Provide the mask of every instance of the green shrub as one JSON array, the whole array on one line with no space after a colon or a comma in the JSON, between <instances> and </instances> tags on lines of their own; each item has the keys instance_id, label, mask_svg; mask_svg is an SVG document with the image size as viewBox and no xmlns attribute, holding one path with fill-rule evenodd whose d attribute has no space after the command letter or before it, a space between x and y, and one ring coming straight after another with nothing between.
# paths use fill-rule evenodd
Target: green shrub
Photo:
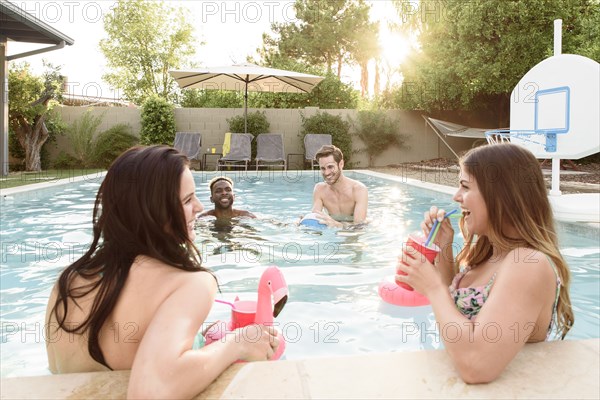
<instances>
[{"instance_id":1,"label":"green shrub","mask_svg":"<svg viewBox=\"0 0 600 400\"><path fill-rule=\"evenodd\" d=\"M72 155L65 152L61 151L55 159L52 164L55 169L74 169L83 168L84 166L81 161Z\"/></svg>"},{"instance_id":2,"label":"green shrub","mask_svg":"<svg viewBox=\"0 0 600 400\"><path fill-rule=\"evenodd\" d=\"M68 138L71 145L72 156L78 160L81 166L85 167L90 165L94 136L98 127L101 124L104 114L97 116L93 116L91 109L88 109L83 115L68 126L66 132Z\"/></svg>"},{"instance_id":3,"label":"green shrub","mask_svg":"<svg viewBox=\"0 0 600 400\"><path fill-rule=\"evenodd\" d=\"M248 113L247 118L247 128L246 132L252 134L256 138L257 135L263 133L268 133L270 129L270 124L268 121L264 112L255 111L257 112ZM235 133L244 133L244 115L239 115L228 119L227 120L230 132ZM252 158L256 158L256 140L252 140Z\"/></svg>"},{"instance_id":4,"label":"green shrub","mask_svg":"<svg viewBox=\"0 0 600 400\"><path fill-rule=\"evenodd\" d=\"M56 109L51 109L48 114L45 123L50 134L48 140L44 144L40 152L40 156L42 169L49 169L53 164L50 158L50 153L49 149L52 148L57 149L57 137L65 135L68 127L66 123Z\"/></svg>"},{"instance_id":5,"label":"green shrub","mask_svg":"<svg viewBox=\"0 0 600 400\"><path fill-rule=\"evenodd\" d=\"M251 133L255 136L262 133L268 133L270 128L270 124L268 121L264 112L256 111L257 112L248 113L247 118L247 133ZM231 118L227 119L229 126L230 132L239 133L244 133L244 115L239 115Z\"/></svg>"},{"instance_id":6,"label":"green shrub","mask_svg":"<svg viewBox=\"0 0 600 400\"><path fill-rule=\"evenodd\" d=\"M306 119L301 113L302 123L302 129L300 135L303 142L305 134L330 134L332 137L332 144L340 148L344 155L345 166L348 168L352 167L351 159L352 147L352 141L350 133L350 122L342 120L341 116L336 116L322 112L317 112L317 114Z\"/></svg>"},{"instance_id":7,"label":"green shrub","mask_svg":"<svg viewBox=\"0 0 600 400\"><path fill-rule=\"evenodd\" d=\"M13 172L18 171L25 171L25 151L20 144L16 135L9 126L8 144L9 158L13 158L12 162L9 163L9 171Z\"/></svg>"},{"instance_id":8,"label":"green shrub","mask_svg":"<svg viewBox=\"0 0 600 400\"><path fill-rule=\"evenodd\" d=\"M141 143L145 145L159 144L172 145L174 141L176 129L174 113L174 106L163 98L156 95L152 95L142 104L141 119L141 130L140 135Z\"/></svg>"},{"instance_id":9,"label":"green shrub","mask_svg":"<svg viewBox=\"0 0 600 400\"><path fill-rule=\"evenodd\" d=\"M8 139L9 155L13 158L19 160L13 162L9 164L9 171L21 171L25 170L25 151L18 140L17 136L9 125L9 134Z\"/></svg>"},{"instance_id":10,"label":"green shrub","mask_svg":"<svg viewBox=\"0 0 600 400\"><path fill-rule=\"evenodd\" d=\"M368 166L372 168L375 157L385 150L392 146L404 147L407 140L407 136L399 133L399 123L390 119L384 111L375 111L366 110L358 112L358 123L352 122L356 134L362 141L365 145L369 159Z\"/></svg>"},{"instance_id":11,"label":"green shrub","mask_svg":"<svg viewBox=\"0 0 600 400\"><path fill-rule=\"evenodd\" d=\"M118 124L103 132L98 136L94 144L94 149L92 153L92 162L95 167L103 168L107 169L117 157L126 150L139 143L139 138L133 135L131 127L127 124Z\"/></svg>"}]
</instances>

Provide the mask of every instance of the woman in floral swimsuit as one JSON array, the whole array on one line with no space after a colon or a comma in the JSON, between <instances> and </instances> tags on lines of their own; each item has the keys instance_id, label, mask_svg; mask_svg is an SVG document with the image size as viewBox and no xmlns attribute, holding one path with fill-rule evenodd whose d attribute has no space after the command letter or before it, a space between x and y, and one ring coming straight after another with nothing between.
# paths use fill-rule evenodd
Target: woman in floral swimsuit
<instances>
[{"instance_id":1,"label":"woman in floral swimsuit","mask_svg":"<svg viewBox=\"0 0 600 400\"><path fill-rule=\"evenodd\" d=\"M396 275L396 279L407 283L430 299L445 347L463 380L468 383L483 383L495 380L526 343L544 341L552 330L563 339L574 323L569 294L569 269L558 249L558 242L544 180L536 158L527 150L511 143L474 148L462 158L459 188L453 199L460 204L463 215L459 224L466 243L455 259L453 252L454 230L448 218L444 219L445 211L433 206L426 214L422 226L424 234L428 235L436 218L441 224L435 242L442 250L434 265L423 258L413 259L404 253L396 268L408 275Z\"/></svg>"}]
</instances>

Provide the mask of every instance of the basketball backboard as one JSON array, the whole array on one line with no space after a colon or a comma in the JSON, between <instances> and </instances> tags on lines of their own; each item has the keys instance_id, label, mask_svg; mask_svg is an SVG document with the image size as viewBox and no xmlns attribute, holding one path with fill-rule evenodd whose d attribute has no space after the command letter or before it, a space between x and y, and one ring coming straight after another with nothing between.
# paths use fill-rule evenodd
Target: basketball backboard
<instances>
[{"instance_id":1,"label":"basketball backboard","mask_svg":"<svg viewBox=\"0 0 600 400\"><path fill-rule=\"evenodd\" d=\"M528 148L539 158L548 158L577 159L600 152L600 120L599 116L600 104L600 65L593 60L579 55L563 54L545 59L525 74L511 94L510 131L533 131L540 134L511 137L511 142L516 143Z\"/></svg>"}]
</instances>

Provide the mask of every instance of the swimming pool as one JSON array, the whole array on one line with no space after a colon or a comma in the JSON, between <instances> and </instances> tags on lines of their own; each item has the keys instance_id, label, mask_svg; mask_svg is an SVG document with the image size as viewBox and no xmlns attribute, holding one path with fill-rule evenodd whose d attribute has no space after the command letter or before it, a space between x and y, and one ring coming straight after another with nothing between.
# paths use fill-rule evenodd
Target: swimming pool
<instances>
[{"instance_id":1,"label":"swimming pool","mask_svg":"<svg viewBox=\"0 0 600 400\"><path fill-rule=\"evenodd\" d=\"M363 231L307 230L294 225L300 215L310 210L313 185L321 179L317 173L289 171L286 175L271 172L234 174L237 208L248 209L259 216L258 220L245 219L234 225L217 225L210 219L198 221L196 243L202 252L204 263L215 271L221 285L221 299L232 301L236 295L243 299L255 299L258 279L265 266L275 264L282 269L289 287L289 300L276 321L287 342L285 357L289 359L312 357L441 348L430 307L404 308L383 303L377 293L377 285L383 278L392 274L402 240L411 232L417 231L423 213L432 204L455 208L448 194L428 190L361 173L348 172L348 175L364 182L369 188L369 215L373 222ZM1 377L48 374L43 334L43 317L51 286L64 266L80 256L91 240L91 214L94 199L102 178L1 198L0 230L2 252L0 268ZM573 274L572 293L576 322L569 339L600 337L599 307L599 229L569 224L559 224L561 247ZM211 206L206 182L215 175L195 174L198 196L207 208ZM207 321L229 320L229 308L216 303Z\"/></svg>"}]
</instances>

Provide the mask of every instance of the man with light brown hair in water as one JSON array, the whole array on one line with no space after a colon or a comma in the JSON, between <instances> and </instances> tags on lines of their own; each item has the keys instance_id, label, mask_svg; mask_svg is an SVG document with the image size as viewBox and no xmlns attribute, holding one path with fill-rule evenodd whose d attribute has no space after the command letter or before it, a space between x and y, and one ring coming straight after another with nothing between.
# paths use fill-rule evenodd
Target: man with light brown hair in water
<instances>
[{"instance_id":1,"label":"man with light brown hair in water","mask_svg":"<svg viewBox=\"0 0 600 400\"><path fill-rule=\"evenodd\" d=\"M256 216L249 211L234 209L233 204L235 199L235 195L233 189L233 181L229 178L225 176L219 176L214 178L209 182L209 186L211 193L210 200L214 205L214 209L204 211L198 217L214 216L218 219L229 219L237 217L241 217L256 218Z\"/></svg>"},{"instance_id":2,"label":"man with light brown hair in water","mask_svg":"<svg viewBox=\"0 0 600 400\"><path fill-rule=\"evenodd\" d=\"M343 173L344 162L342 150L333 145L323 145L316 154L315 158L319 165L324 181L316 184L313 193L313 203L312 212L319 214L319 221L331 227L343 228L350 224L358 224L366 222L368 201L368 192L366 187L363 183L347 177ZM325 208L327 213L323 212Z\"/></svg>"}]
</instances>

